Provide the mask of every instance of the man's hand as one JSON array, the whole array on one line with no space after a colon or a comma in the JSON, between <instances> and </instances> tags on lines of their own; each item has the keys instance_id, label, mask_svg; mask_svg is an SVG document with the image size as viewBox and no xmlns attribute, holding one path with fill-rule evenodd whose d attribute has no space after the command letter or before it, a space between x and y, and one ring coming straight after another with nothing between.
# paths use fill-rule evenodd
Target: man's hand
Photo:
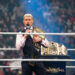
<instances>
[{"instance_id":1,"label":"man's hand","mask_svg":"<svg viewBox=\"0 0 75 75\"><path fill-rule=\"evenodd\" d=\"M30 30L28 28L25 33L30 33ZM24 36L26 39L28 35L26 34Z\"/></svg>"},{"instance_id":2,"label":"man's hand","mask_svg":"<svg viewBox=\"0 0 75 75\"><path fill-rule=\"evenodd\" d=\"M38 36L34 35L33 37L33 41L36 42L40 42L42 39L37 35Z\"/></svg>"}]
</instances>

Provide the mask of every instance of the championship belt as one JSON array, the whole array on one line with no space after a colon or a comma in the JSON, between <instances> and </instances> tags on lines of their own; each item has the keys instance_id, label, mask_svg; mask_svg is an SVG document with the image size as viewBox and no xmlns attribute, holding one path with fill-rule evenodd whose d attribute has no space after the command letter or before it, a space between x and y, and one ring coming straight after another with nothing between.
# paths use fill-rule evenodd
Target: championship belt
<instances>
[{"instance_id":1,"label":"championship belt","mask_svg":"<svg viewBox=\"0 0 75 75\"><path fill-rule=\"evenodd\" d=\"M29 65L31 66L35 66L35 61L29 61ZM33 56L32 55L32 59L35 59L37 57Z\"/></svg>"},{"instance_id":2,"label":"championship belt","mask_svg":"<svg viewBox=\"0 0 75 75\"><path fill-rule=\"evenodd\" d=\"M49 47L47 48L43 48L45 47L41 46L41 55L58 55L58 52L57 47L56 47L54 42L49 42Z\"/></svg>"},{"instance_id":3,"label":"championship belt","mask_svg":"<svg viewBox=\"0 0 75 75\"><path fill-rule=\"evenodd\" d=\"M44 33L42 30L37 27L34 27L33 32L34 33ZM43 40L45 39L45 34L35 34Z\"/></svg>"},{"instance_id":4,"label":"championship belt","mask_svg":"<svg viewBox=\"0 0 75 75\"><path fill-rule=\"evenodd\" d=\"M59 45L59 44L55 42L50 42L49 50L49 54L54 55L59 55L59 49L58 51Z\"/></svg>"},{"instance_id":5,"label":"championship belt","mask_svg":"<svg viewBox=\"0 0 75 75\"><path fill-rule=\"evenodd\" d=\"M37 43L34 43L34 45L36 52L39 52L40 54L41 49L41 45ZM37 62L33 61L29 61L29 65L34 66L35 66L35 63ZM36 54L33 54L32 57L34 59L36 59L37 58Z\"/></svg>"},{"instance_id":6,"label":"championship belt","mask_svg":"<svg viewBox=\"0 0 75 75\"><path fill-rule=\"evenodd\" d=\"M49 47L47 48L43 48L45 47L41 46L41 55L67 55L67 48L63 45L61 45L56 42L49 42Z\"/></svg>"},{"instance_id":7,"label":"championship belt","mask_svg":"<svg viewBox=\"0 0 75 75\"><path fill-rule=\"evenodd\" d=\"M44 33L42 30L36 27L33 28L33 33ZM36 50L36 52L40 52L41 47L38 43L34 43L34 46ZM45 39L45 35L43 34L44 35L34 34L37 36L41 38L41 39ZM32 61L31 62L30 60L29 65L34 66L36 62ZM36 55L32 55L32 58L35 59L36 57Z\"/></svg>"},{"instance_id":8,"label":"championship belt","mask_svg":"<svg viewBox=\"0 0 75 75\"><path fill-rule=\"evenodd\" d=\"M36 52L39 52L40 54L41 47L42 46L37 43L34 43L34 45ZM30 60L29 65L34 66L36 62L35 61L31 61ZM36 59L37 57L34 53L32 56L33 59Z\"/></svg>"},{"instance_id":9,"label":"championship belt","mask_svg":"<svg viewBox=\"0 0 75 75\"><path fill-rule=\"evenodd\" d=\"M67 48L63 45L61 45L61 49L62 55L68 55Z\"/></svg>"}]
</instances>

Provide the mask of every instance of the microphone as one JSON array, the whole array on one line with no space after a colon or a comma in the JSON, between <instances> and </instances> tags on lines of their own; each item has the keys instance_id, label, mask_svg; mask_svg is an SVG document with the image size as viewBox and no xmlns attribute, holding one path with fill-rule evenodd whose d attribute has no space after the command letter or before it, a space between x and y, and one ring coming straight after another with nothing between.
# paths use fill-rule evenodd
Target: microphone
<instances>
[{"instance_id":1,"label":"microphone","mask_svg":"<svg viewBox=\"0 0 75 75\"><path fill-rule=\"evenodd\" d=\"M28 28L30 31L30 27L31 28L29 24L28 24L24 27L25 31L25 33Z\"/></svg>"},{"instance_id":2,"label":"microphone","mask_svg":"<svg viewBox=\"0 0 75 75\"><path fill-rule=\"evenodd\" d=\"M29 24L28 23L25 27L25 29L30 29L31 28Z\"/></svg>"}]
</instances>

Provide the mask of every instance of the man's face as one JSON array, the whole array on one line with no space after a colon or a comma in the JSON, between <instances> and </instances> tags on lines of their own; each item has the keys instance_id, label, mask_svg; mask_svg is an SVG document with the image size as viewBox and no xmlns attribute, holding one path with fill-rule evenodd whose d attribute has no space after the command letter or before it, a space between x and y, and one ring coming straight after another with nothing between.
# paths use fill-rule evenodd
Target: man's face
<instances>
[{"instance_id":1,"label":"man's face","mask_svg":"<svg viewBox=\"0 0 75 75\"><path fill-rule=\"evenodd\" d=\"M30 16L26 17L24 17L23 22L25 26L26 26L28 23L31 27L33 23L33 18Z\"/></svg>"}]
</instances>

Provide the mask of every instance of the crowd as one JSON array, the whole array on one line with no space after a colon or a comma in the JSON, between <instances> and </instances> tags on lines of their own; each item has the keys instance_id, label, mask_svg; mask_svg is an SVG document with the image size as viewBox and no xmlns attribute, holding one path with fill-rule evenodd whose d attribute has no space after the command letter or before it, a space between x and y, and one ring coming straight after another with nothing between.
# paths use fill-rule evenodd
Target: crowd
<instances>
[{"instance_id":1,"label":"crowd","mask_svg":"<svg viewBox=\"0 0 75 75\"><path fill-rule=\"evenodd\" d=\"M61 32L70 33L75 32L75 1L73 0L56 0L58 1L54 0L48 0L47 4L43 7L43 10L46 6L46 10L43 14L43 18L44 16L45 20L47 20L48 25L47 29L48 28L53 26L52 30L50 29L49 33L50 31L55 32ZM61 40L58 42L65 44L66 47L69 48L75 48L75 36L60 36L59 40ZM55 40L56 41L58 38L55 39Z\"/></svg>"},{"instance_id":2,"label":"crowd","mask_svg":"<svg viewBox=\"0 0 75 75\"><path fill-rule=\"evenodd\" d=\"M65 32L70 33L75 32L75 0L56 0L58 1L54 0L46 0L48 1L44 0L47 2L43 5L44 6L37 9L37 10L41 11L39 10L44 9L43 14L43 18L46 22L47 20L47 24L48 25L44 26L43 25L39 27L43 27L45 28L41 28L44 29L45 33L46 31L49 32L53 32L53 28L51 31L51 27L55 28L54 29L54 32ZM22 8L24 7L20 5L20 0L0 0L0 32L17 32L23 29L24 27L22 21L23 16L26 12L26 10L23 11ZM15 40L16 36L14 35L0 35L0 48L14 48L15 46L15 42L16 38ZM75 48L75 36L60 36L60 43L64 43L67 47L71 48ZM16 58L21 57L21 54L18 54L21 52L17 51L0 51L0 58ZM4 70L0 69L0 74L1 75L6 75L6 72L5 74L1 74ZM40 7L41 5L40 1L42 0L40 0L39 3ZM39 25L39 24L41 25L40 23L36 23ZM24 6L25 2L24 4L25 0L23 3ZM21 74L17 74L15 75L20 75ZM9 70L7 69L5 70L7 71ZM14 75L15 74L12 74L10 75ZM3 65L4 64L0 63L1 64ZM57 39L56 37L55 40ZM10 71L11 73L11 70Z\"/></svg>"},{"instance_id":3,"label":"crowd","mask_svg":"<svg viewBox=\"0 0 75 75\"><path fill-rule=\"evenodd\" d=\"M19 0L0 0L0 32L16 32L24 27L23 26L23 25L21 21L23 14L24 13L21 9L21 7L19 3L20 3ZM0 48L13 47L15 47L15 42L14 42L16 37L13 35L0 35ZM19 51L0 51L0 59L5 58L9 58L9 59L13 58L17 58L20 57ZM16 70L12 70L9 68L2 68L4 69L0 69L0 75L21 75L22 74L20 69L19 68L16 72ZM9 65L9 62L0 62L0 65Z\"/></svg>"},{"instance_id":4,"label":"crowd","mask_svg":"<svg viewBox=\"0 0 75 75\"><path fill-rule=\"evenodd\" d=\"M11 1L7 0L3 0L5 1L0 0L0 32L17 32L18 30L23 28L23 25L21 21L23 14L23 10L22 12L21 7L19 3L19 0L18 1L16 0L9 0ZM15 42L12 41L14 40L15 41L16 36L15 38L15 36L11 36L10 34L10 36L6 35L2 36L4 35L0 35L0 47L14 47L15 46ZM11 42L12 42L12 43L11 44Z\"/></svg>"},{"instance_id":5,"label":"crowd","mask_svg":"<svg viewBox=\"0 0 75 75\"><path fill-rule=\"evenodd\" d=\"M50 0L49 2L49 0L45 2L48 2L44 4L43 7L38 8L37 10L41 11L39 10L44 9L43 14L43 19L44 17L43 22L44 20L47 21L47 25L43 26L40 22L36 25L39 25L39 23L41 28L42 26L42 28L46 33L46 31L51 32L69 32L67 33L75 32L75 13L74 15L75 11L75 5L74 7L75 1L73 0L67 0L69 1L65 0L67 1L63 0L65 1L60 0L54 1L56 0ZM26 11L22 9L24 7L20 5L20 0L19 1L11 0L10 1L6 0L2 1L2 0L0 2L0 32L18 32L18 31L23 29L23 27L22 18L24 14ZM15 47L15 38L16 38L15 36L11 36L10 34L10 36L6 35L2 36L4 35L0 35L0 47ZM75 36L62 36L59 38L61 43L64 43L67 47L72 48L74 48L75 42ZM54 41L55 41L58 39L56 38ZM36 22L35 19L34 22ZM41 3L40 4L41 6Z\"/></svg>"}]
</instances>

